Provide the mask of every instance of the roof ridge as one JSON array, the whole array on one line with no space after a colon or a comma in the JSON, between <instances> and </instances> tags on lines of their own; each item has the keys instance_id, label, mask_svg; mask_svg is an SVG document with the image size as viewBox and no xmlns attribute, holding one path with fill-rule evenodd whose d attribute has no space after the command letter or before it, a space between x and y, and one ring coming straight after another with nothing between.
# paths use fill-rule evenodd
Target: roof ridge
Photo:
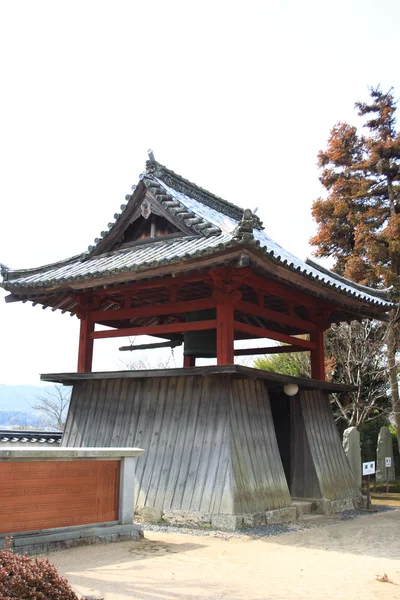
<instances>
[{"instance_id":1,"label":"roof ridge","mask_svg":"<svg viewBox=\"0 0 400 600\"><path fill-rule=\"evenodd\" d=\"M197 214L187 207L161 185L153 175L145 174L141 176L145 185L153 195L158 202L173 216L186 224L189 228L206 237L213 235L221 234L221 229L203 217Z\"/></svg>"},{"instance_id":2,"label":"roof ridge","mask_svg":"<svg viewBox=\"0 0 400 600\"><path fill-rule=\"evenodd\" d=\"M211 208L228 216L240 222L243 217L244 208L230 202L214 194L181 176L158 162L154 159L150 159L146 161L146 175L152 175L160 179L169 186L178 191L184 193L189 196ZM263 225L258 216L254 215L254 227L261 230L263 229Z\"/></svg>"}]
</instances>

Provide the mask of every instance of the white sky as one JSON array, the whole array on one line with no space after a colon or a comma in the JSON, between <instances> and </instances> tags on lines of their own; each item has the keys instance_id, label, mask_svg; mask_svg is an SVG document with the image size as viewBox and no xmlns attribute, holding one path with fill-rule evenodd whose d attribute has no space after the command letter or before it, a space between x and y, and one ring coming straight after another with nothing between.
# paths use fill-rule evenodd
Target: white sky
<instances>
[{"instance_id":1,"label":"white sky","mask_svg":"<svg viewBox=\"0 0 400 600\"><path fill-rule=\"evenodd\" d=\"M307 241L315 231L310 212L311 202L322 193L316 167L317 151L325 146L331 127L339 120L355 122L354 101L367 98L367 85L393 86L400 95L399 50L400 3L396 0L350 0L200 1L75 1L14 0L0 2L0 162L0 261L13 269L42 265L82 252L105 229L144 167L148 148L153 148L157 160L188 179L241 206L254 208L257 204L268 235L302 259L312 253ZM76 371L79 320L29 304L5 304L0 290L0 383L39 383L39 373ZM127 338L114 341L95 341L95 370L120 368L121 354L117 349Z\"/></svg>"}]
</instances>

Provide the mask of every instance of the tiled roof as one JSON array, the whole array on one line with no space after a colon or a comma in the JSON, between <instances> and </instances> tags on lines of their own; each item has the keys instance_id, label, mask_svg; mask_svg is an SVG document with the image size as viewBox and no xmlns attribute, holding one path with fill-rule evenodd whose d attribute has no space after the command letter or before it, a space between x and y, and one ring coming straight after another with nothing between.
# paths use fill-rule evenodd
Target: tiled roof
<instances>
[{"instance_id":1,"label":"tiled roof","mask_svg":"<svg viewBox=\"0 0 400 600\"><path fill-rule=\"evenodd\" d=\"M59 445L61 443L62 433L61 431L53 432L29 430L0 430L0 443L7 444L19 443L36 444L43 444L43 443Z\"/></svg>"},{"instance_id":2,"label":"tiled roof","mask_svg":"<svg viewBox=\"0 0 400 600\"><path fill-rule=\"evenodd\" d=\"M159 203L193 230L193 235L163 240L159 239L97 255L92 246L85 254L39 268L21 271L3 271L4 282L0 285L8 290L39 288L49 285L65 284L78 280L88 280L117 273L142 271L149 268L192 259L207 254L213 255L229 248L245 247L257 249L274 261L299 274L322 285L369 304L388 310L393 305L385 299L385 291L379 291L355 284L321 267L312 261L304 262L284 249L266 234L257 216L217 197L187 181L154 161L150 161L147 166L147 173L141 176L141 181ZM121 216L115 215L117 221L109 224L109 231L101 233L105 239ZM132 201L133 195L126 197ZM102 240L95 240L98 245Z\"/></svg>"}]
</instances>

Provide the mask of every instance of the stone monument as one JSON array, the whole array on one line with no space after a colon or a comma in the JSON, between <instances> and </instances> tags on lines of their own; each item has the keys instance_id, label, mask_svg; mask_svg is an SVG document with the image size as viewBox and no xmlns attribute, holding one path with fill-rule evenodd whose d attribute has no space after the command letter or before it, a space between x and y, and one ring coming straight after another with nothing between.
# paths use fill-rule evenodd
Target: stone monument
<instances>
[{"instance_id":1,"label":"stone monument","mask_svg":"<svg viewBox=\"0 0 400 600\"><path fill-rule=\"evenodd\" d=\"M343 447L356 482L357 486L361 488L362 482L361 448L360 447L360 434L356 427L349 427L344 431L343 438Z\"/></svg>"},{"instance_id":2,"label":"stone monument","mask_svg":"<svg viewBox=\"0 0 400 600\"><path fill-rule=\"evenodd\" d=\"M391 465L388 469L388 481L395 481L395 473L393 455L393 445L392 438L388 426L382 426L378 437L377 448L376 482L386 482L386 472L385 459L389 457L391 460Z\"/></svg>"}]
</instances>

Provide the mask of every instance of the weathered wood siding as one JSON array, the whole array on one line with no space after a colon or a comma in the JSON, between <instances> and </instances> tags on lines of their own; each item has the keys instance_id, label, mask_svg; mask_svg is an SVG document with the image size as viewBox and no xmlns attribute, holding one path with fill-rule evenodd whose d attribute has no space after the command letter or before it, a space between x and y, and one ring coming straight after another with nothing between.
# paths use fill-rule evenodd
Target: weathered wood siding
<instances>
[{"instance_id":1,"label":"weathered wood siding","mask_svg":"<svg viewBox=\"0 0 400 600\"><path fill-rule=\"evenodd\" d=\"M295 397L291 399L291 477L290 490L293 498L321 498L322 496L312 456L304 423L303 412L299 397Z\"/></svg>"},{"instance_id":2,"label":"weathered wood siding","mask_svg":"<svg viewBox=\"0 0 400 600\"><path fill-rule=\"evenodd\" d=\"M278 508L291 505L291 499L278 448L268 394L268 390L263 380L246 379L231 379L231 410L230 414L232 458L233 466L234 504L235 514L250 513Z\"/></svg>"},{"instance_id":3,"label":"weathered wood siding","mask_svg":"<svg viewBox=\"0 0 400 600\"><path fill-rule=\"evenodd\" d=\"M343 449L338 432L335 425L329 401L328 396L319 390L303 390L299 392L303 421L313 465L322 497L332 500L360 496L360 491L355 481Z\"/></svg>"},{"instance_id":4,"label":"weathered wood siding","mask_svg":"<svg viewBox=\"0 0 400 600\"><path fill-rule=\"evenodd\" d=\"M117 379L84 381L75 383L62 446L135 446L145 449L145 455L136 462L136 507L150 506L155 508L225 514L236 514L254 512L291 505L291 500L278 451L267 391L263 381L226 376L183 376L143 379Z\"/></svg>"}]
</instances>

